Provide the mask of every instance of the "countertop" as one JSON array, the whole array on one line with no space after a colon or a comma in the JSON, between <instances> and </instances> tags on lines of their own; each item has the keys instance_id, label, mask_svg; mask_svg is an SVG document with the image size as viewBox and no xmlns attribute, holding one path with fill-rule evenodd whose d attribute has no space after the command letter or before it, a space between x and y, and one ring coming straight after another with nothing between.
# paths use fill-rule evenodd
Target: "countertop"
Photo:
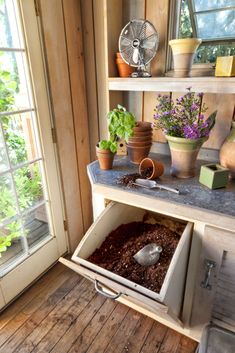
<instances>
[{"instance_id":1,"label":"countertop","mask_svg":"<svg viewBox=\"0 0 235 353\"><path fill-rule=\"evenodd\" d=\"M107 187L110 191L110 188L122 194L122 191L126 192L127 199L131 195L142 195L151 199L162 201L168 201L169 205L184 206L183 209L193 209L222 215L230 218L235 216L235 181L229 181L229 182L226 188L211 190L198 182L201 165L210 164L206 161L198 160L196 168L197 172L195 178L184 179L180 179L170 176L170 156L155 154L151 153L149 157L162 161L165 166L165 170L164 175L157 180L158 182L180 189L180 195L178 195L168 191L156 189L150 189L150 190L139 187L130 189L125 186L117 184L117 179L126 174L130 174L138 172L138 165L131 163L127 156L115 156L113 168L114 169L106 171L100 170L98 161L91 163L88 167L88 172L92 186L100 186Z\"/></svg>"}]
</instances>

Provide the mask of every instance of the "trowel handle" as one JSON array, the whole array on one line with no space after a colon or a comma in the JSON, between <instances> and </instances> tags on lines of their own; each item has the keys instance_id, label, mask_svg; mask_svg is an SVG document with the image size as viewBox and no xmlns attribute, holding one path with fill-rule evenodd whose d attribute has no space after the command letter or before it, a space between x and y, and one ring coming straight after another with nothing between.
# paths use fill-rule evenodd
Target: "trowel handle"
<instances>
[{"instance_id":1,"label":"trowel handle","mask_svg":"<svg viewBox=\"0 0 235 353\"><path fill-rule=\"evenodd\" d=\"M157 187L161 189L167 190L168 191L173 192L177 194L180 194L180 191L178 189L169 187L164 185L158 184L157 183Z\"/></svg>"}]
</instances>

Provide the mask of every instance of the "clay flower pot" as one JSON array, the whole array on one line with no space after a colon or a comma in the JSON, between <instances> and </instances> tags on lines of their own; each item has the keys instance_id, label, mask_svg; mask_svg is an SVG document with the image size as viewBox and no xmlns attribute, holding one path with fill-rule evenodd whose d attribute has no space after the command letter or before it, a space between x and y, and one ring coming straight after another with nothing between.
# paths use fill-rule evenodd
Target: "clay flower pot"
<instances>
[{"instance_id":1,"label":"clay flower pot","mask_svg":"<svg viewBox=\"0 0 235 353\"><path fill-rule=\"evenodd\" d=\"M152 134L152 123L150 122L143 122L139 121L141 122L137 122L137 125L133 128L134 136L137 133L141 132L144 133L149 133L151 132Z\"/></svg>"},{"instance_id":2,"label":"clay flower pot","mask_svg":"<svg viewBox=\"0 0 235 353\"><path fill-rule=\"evenodd\" d=\"M134 68L127 64L122 58L120 52L116 53L116 62L118 70L118 73L120 77L130 77L133 72L134 72Z\"/></svg>"},{"instance_id":3,"label":"clay flower pot","mask_svg":"<svg viewBox=\"0 0 235 353\"><path fill-rule=\"evenodd\" d=\"M143 177L147 178L148 179L154 179L160 177L164 172L164 166L162 162L150 158L146 158L142 160L139 166L139 174Z\"/></svg>"},{"instance_id":4,"label":"clay flower pot","mask_svg":"<svg viewBox=\"0 0 235 353\"><path fill-rule=\"evenodd\" d=\"M152 139L149 139L145 141L137 142L133 141L132 143L132 141L128 141L128 146L133 147L141 147L148 146L152 144Z\"/></svg>"},{"instance_id":5,"label":"clay flower pot","mask_svg":"<svg viewBox=\"0 0 235 353\"><path fill-rule=\"evenodd\" d=\"M129 146L127 143L127 147L128 155L132 163L139 164L142 160L143 159L147 157L149 153L151 148L151 144L150 144L146 146L139 147L135 147Z\"/></svg>"},{"instance_id":6,"label":"clay flower pot","mask_svg":"<svg viewBox=\"0 0 235 353\"><path fill-rule=\"evenodd\" d=\"M195 38L185 38L183 39L174 39L169 41L169 45L170 45L173 53L174 69L174 77L190 77L191 75L191 70L194 57L195 54L198 47L202 41L201 39Z\"/></svg>"},{"instance_id":7,"label":"clay flower pot","mask_svg":"<svg viewBox=\"0 0 235 353\"><path fill-rule=\"evenodd\" d=\"M151 143L152 139L152 132L151 134L149 133L148 135L144 136L139 136L141 137L134 135L136 136L130 137L129 136L128 143L135 142L143 142L150 141Z\"/></svg>"},{"instance_id":8,"label":"clay flower pot","mask_svg":"<svg viewBox=\"0 0 235 353\"><path fill-rule=\"evenodd\" d=\"M220 153L220 162L222 166L228 168L230 171L230 177L233 179L235 179L235 121L232 122L231 131L228 137L226 138L224 143L221 148Z\"/></svg>"},{"instance_id":9,"label":"clay flower pot","mask_svg":"<svg viewBox=\"0 0 235 353\"><path fill-rule=\"evenodd\" d=\"M97 145L96 147L96 153L99 163L100 167L100 169L105 170L107 170L112 169L114 156L115 154L113 153L109 150L100 149Z\"/></svg>"},{"instance_id":10,"label":"clay flower pot","mask_svg":"<svg viewBox=\"0 0 235 353\"><path fill-rule=\"evenodd\" d=\"M180 178L190 178L195 176L195 165L198 154L200 149L202 145L207 139L207 137L200 138L196 139L188 139L179 137L175 137L167 135L164 135L168 141L171 153L171 163L172 161L171 170L171 175Z\"/></svg>"}]
</instances>

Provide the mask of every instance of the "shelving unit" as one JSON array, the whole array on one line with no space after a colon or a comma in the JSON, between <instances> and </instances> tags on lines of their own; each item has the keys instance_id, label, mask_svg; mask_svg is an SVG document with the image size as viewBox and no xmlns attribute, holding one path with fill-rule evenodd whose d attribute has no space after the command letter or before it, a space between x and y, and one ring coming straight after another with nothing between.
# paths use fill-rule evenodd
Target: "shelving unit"
<instances>
[{"instance_id":1,"label":"shelving unit","mask_svg":"<svg viewBox=\"0 0 235 353\"><path fill-rule=\"evenodd\" d=\"M186 91L188 87L192 87L192 91L197 92L211 93L222 94L235 94L235 77L231 77L227 78L223 77L190 77L184 78L162 77L140 78L129 78L109 77L108 80L108 87L110 91L142 91L152 92L156 91L165 92L182 92Z\"/></svg>"}]
</instances>

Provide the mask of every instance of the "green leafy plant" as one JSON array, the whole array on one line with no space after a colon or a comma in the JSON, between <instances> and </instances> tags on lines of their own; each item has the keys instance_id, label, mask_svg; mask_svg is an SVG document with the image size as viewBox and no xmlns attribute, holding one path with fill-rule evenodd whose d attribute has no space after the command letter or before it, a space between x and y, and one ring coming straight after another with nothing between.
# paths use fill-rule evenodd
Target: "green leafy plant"
<instances>
[{"instance_id":1,"label":"green leafy plant","mask_svg":"<svg viewBox=\"0 0 235 353\"><path fill-rule=\"evenodd\" d=\"M118 143L119 138L124 138L127 143L129 137L133 136L133 127L135 127L136 123L134 115L126 110L126 108L118 104L117 107L110 111L107 115L108 123L108 127L110 138L109 140L101 140L98 144L99 149L109 150L114 153L118 152L117 151Z\"/></svg>"},{"instance_id":2,"label":"green leafy plant","mask_svg":"<svg viewBox=\"0 0 235 353\"><path fill-rule=\"evenodd\" d=\"M109 125L108 127L110 135L110 140L113 141L117 141L119 137L120 138L124 138L126 142L128 142L128 138L132 136L133 134L133 129L136 125L136 121L134 115L126 110L126 108L120 105L117 105L117 108L114 109L107 114Z\"/></svg>"},{"instance_id":3,"label":"green leafy plant","mask_svg":"<svg viewBox=\"0 0 235 353\"><path fill-rule=\"evenodd\" d=\"M109 150L113 153L116 153L117 149L117 143L116 141L112 142L111 140L101 140L98 145L98 146L100 149Z\"/></svg>"}]
</instances>

